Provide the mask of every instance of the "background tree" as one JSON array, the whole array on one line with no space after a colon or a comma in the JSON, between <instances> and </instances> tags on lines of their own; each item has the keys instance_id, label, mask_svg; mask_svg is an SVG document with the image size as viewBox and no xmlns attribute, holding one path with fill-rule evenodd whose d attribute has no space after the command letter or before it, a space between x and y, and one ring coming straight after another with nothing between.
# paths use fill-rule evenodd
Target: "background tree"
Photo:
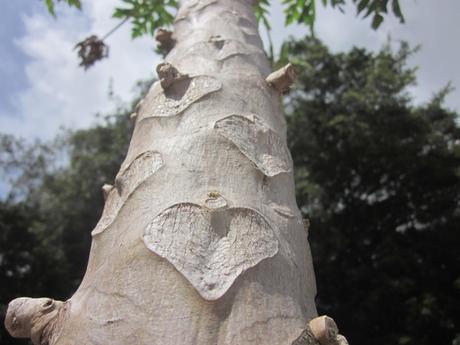
<instances>
[{"instance_id":1,"label":"background tree","mask_svg":"<svg viewBox=\"0 0 460 345\"><path fill-rule=\"evenodd\" d=\"M26 204L0 201L0 309L2 322L6 311L6 300L25 294L36 297L48 294L59 296L64 296L68 294L68 287L65 280L68 276L68 267L66 258L61 255L63 251L55 252L46 243L51 239L46 236L42 238L31 230L44 219L40 214ZM20 343L10 337L2 327L0 334L0 343L6 345Z\"/></svg>"},{"instance_id":2,"label":"background tree","mask_svg":"<svg viewBox=\"0 0 460 345\"><path fill-rule=\"evenodd\" d=\"M440 91L429 104L419 107L411 107L408 89L415 81L415 69L408 67L408 57L414 52L404 43L397 52L392 52L389 45L375 54L356 47L347 53L332 54L318 40L307 38L301 41L287 43L283 49L290 59L302 66L298 87L286 103L289 125L289 142L296 166L297 198L302 210L311 221L311 241L318 285L317 304L320 312L335 316L352 344L384 344L451 344L460 331L460 307L457 302L460 296L460 235L458 225L460 218L460 132L457 115L441 106L449 87Z\"/></svg>"}]
</instances>

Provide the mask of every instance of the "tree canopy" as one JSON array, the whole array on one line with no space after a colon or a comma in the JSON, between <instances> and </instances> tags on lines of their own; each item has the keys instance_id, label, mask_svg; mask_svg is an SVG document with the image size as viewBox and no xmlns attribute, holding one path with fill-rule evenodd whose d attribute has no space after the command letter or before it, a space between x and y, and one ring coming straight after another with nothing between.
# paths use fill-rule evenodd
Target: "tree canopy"
<instances>
[{"instance_id":1,"label":"tree canopy","mask_svg":"<svg viewBox=\"0 0 460 345\"><path fill-rule=\"evenodd\" d=\"M302 65L298 86L286 103L289 132L288 138L296 169L298 203L311 222L311 240L319 293L317 302L321 313L333 315L352 344L451 344L460 328L458 300L460 296L460 236L458 225L460 214L460 133L457 114L442 107L442 101L449 88L441 90L427 105L411 107L408 87L415 82L415 69L407 67L407 59L414 52L404 43L396 53L387 46L376 54L356 47L347 53L332 54L318 40L307 38L302 41L286 43L289 59Z\"/></svg>"},{"instance_id":2,"label":"tree canopy","mask_svg":"<svg viewBox=\"0 0 460 345\"><path fill-rule=\"evenodd\" d=\"M407 60L414 51L404 44L394 52L389 45L375 53L356 48L344 53L331 53L318 39L307 37L300 41L291 40L284 45L282 59L293 61L299 73L297 85L285 99L285 111L288 124L288 140L295 164L298 205L310 223L310 235L319 293L317 300L319 311L334 317L351 344L402 344L413 345L456 344L460 341L460 307L457 303L460 297L460 236L458 228L460 213L460 131L457 114L443 107L443 99L448 89L441 90L427 105L413 106L407 89L416 81L415 69L408 67ZM65 299L75 290L85 270L90 243L90 233L102 211L103 199L100 188L105 183L111 183L126 151L131 129L128 115L132 106L120 109L103 124L84 130L64 132L58 141L40 144L23 142L15 138L3 136L1 141L0 165L16 183L14 193L0 203L0 303L4 311L6 301L22 294L33 296L45 295ZM7 336L2 328L0 341L3 345L21 343Z\"/></svg>"}]
</instances>

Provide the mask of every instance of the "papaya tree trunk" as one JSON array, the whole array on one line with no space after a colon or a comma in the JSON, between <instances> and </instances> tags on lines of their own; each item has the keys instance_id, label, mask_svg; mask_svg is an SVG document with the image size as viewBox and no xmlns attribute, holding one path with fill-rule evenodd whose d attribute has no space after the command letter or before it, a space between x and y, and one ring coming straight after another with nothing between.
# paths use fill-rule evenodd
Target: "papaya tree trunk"
<instances>
[{"instance_id":1,"label":"papaya tree trunk","mask_svg":"<svg viewBox=\"0 0 460 345\"><path fill-rule=\"evenodd\" d=\"M113 184L104 186L106 202L102 217L92 233L93 239L87 271L78 290L68 301L20 298L10 302L6 325L12 335L32 338L34 344L109 344L113 345L156 344L167 345L292 344L305 329L307 321L315 317L315 281L307 235L295 198L292 160L286 144L286 125L280 107L281 94L292 80L291 65L272 74L262 46L251 0L182 0L176 17L173 36L162 31L163 46L172 49L157 70L160 80L154 84L133 115L135 127L127 156Z\"/></svg>"}]
</instances>

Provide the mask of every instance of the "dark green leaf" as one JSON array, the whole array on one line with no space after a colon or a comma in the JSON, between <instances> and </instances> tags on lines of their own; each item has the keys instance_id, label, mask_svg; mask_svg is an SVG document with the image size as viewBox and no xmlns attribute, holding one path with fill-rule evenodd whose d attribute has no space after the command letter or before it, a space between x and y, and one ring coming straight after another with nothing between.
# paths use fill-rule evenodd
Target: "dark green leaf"
<instances>
[{"instance_id":1,"label":"dark green leaf","mask_svg":"<svg viewBox=\"0 0 460 345\"><path fill-rule=\"evenodd\" d=\"M400 7L399 0L392 0L392 10L395 16L399 19L401 23L404 23L405 21L403 14Z\"/></svg>"},{"instance_id":2,"label":"dark green leaf","mask_svg":"<svg viewBox=\"0 0 460 345\"><path fill-rule=\"evenodd\" d=\"M286 16L285 24L287 26L294 23L299 23L306 24L313 31L314 24L316 15L315 0L284 0L282 2L285 6L284 12Z\"/></svg>"},{"instance_id":3,"label":"dark green leaf","mask_svg":"<svg viewBox=\"0 0 460 345\"><path fill-rule=\"evenodd\" d=\"M45 0L45 3L47 7L49 13L53 16L55 16L54 4L53 0Z\"/></svg>"},{"instance_id":4,"label":"dark green leaf","mask_svg":"<svg viewBox=\"0 0 460 345\"><path fill-rule=\"evenodd\" d=\"M55 17L56 16L55 9L55 0L44 0L46 6L48 11L51 15ZM81 1L79 0L64 0L65 4L66 2L68 6L78 8L76 9L81 9ZM57 0L59 1L61 0Z\"/></svg>"},{"instance_id":5,"label":"dark green leaf","mask_svg":"<svg viewBox=\"0 0 460 345\"><path fill-rule=\"evenodd\" d=\"M114 9L113 16L122 19L131 19L132 29L132 37L136 38L146 34L149 35L153 35L156 29L173 24L173 15L169 12L178 5L176 0L122 0L126 7L118 7Z\"/></svg>"},{"instance_id":6,"label":"dark green leaf","mask_svg":"<svg viewBox=\"0 0 460 345\"><path fill-rule=\"evenodd\" d=\"M358 14L362 12L368 5L369 4L369 0L362 0L358 3L357 7L357 10Z\"/></svg>"},{"instance_id":7,"label":"dark green leaf","mask_svg":"<svg viewBox=\"0 0 460 345\"><path fill-rule=\"evenodd\" d=\"M372 27L374 30L378 29L381 24L383 21L383 16L377 13L376 13L373 18L372 23Z\"/></svg>"}]
</instances>

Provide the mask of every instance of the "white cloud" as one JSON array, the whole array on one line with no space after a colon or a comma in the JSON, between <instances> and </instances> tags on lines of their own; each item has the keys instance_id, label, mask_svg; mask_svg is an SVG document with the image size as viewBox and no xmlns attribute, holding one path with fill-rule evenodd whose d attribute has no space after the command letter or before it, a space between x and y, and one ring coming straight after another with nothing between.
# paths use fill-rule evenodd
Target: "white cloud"
<instances>
[{"instance_id":1,"label":"white cloud","mask_svg":"<svg viewBox=\"0 0 460 345\"><path fill-rule=\"evenodd\" d=\"M2 131L28 137L50 138L56 134L59 127L81 128L86 127L95 122L94 114L107 112L114 108L114 102L109 99L108 92L111 81L113 92L123 100L128 102L132 97L132 89L136 81L151 77L155 66L159 59L153 52L153 40L148 38L131 41L129 23L109 37L107 41L110 46L110 58L98 63L92 68L85 72L78 64L76 53L73 49L75 43L93 33L103 35L119 22L111 18L111 13L117 0L94 1L84 1L84 12L80 13L74 10L63 10L56 20L43 13L23 17L26 34L16 42L21 51L29 57L29 62L24 66L29 86L13 97L17 113L12 116L0 113L0 127Z\"/></svg>"}]
</instances>

